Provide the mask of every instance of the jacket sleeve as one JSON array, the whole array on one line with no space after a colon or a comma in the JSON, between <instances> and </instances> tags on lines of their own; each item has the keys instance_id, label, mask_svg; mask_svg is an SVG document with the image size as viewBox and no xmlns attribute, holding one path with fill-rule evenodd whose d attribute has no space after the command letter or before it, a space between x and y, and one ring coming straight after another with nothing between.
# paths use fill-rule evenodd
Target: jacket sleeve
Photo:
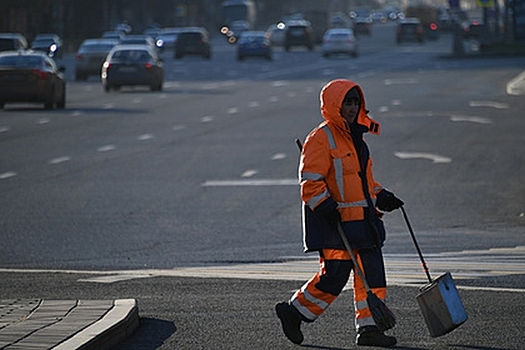
<instances>
[{"instance_id":1,"label":"jacket sleeve","mask_svg":"<svg viewBox=\"0 0 525 350\"><path fill-rule=\"evenodd\" d=\"M332 163L329 144L325 133L316 128L308 136L305 142L301 156L299 168L299 176L301 188L301 200L305 203L313 210L330 196L326 182L326 179L331 171Z\"/></svg>"}]
</instances>

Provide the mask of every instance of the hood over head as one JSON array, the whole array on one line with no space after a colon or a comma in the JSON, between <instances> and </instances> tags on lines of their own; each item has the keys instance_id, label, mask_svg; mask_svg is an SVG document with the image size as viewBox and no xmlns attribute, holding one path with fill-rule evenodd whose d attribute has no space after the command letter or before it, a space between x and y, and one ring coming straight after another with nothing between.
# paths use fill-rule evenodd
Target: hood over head
<instances>
[{"instance_id":1,"label":"hood over head","mask_svg":"<svg viewBox=\"0 0 525 350\"><path fill-rule=\"evenodd\" d=\"M326 120L342 126L346 123L345 119L341 116L340 112L345 95L353 88L359 93L360 99L360 107L356 122L358 124L365 126L370 133L378 135L380 132L380 124L368 116L363 92L358 84L346 79L337 79L331 81L322 88L320 95L321 109L321 113L324 119Z\"/></svg>"}]
</instances>

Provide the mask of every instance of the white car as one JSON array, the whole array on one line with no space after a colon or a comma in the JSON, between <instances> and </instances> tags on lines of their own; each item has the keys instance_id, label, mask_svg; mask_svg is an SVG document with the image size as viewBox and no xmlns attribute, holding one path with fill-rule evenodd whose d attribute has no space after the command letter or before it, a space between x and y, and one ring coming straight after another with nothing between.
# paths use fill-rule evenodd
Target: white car
<instances>
[{"instance_id":1,"label":"white car","mask_svg":"<svg viewBox=\"0 0 525 350\"><path fill-rule=\"evenodd\" d=\"M322 53L324 57L328 57L334 54L347 54L356 57L359 55L359 44L352 30L353 29L341 28L334 28L326 31L323 37L322 46Z\"/></svg>"}]
</instances>

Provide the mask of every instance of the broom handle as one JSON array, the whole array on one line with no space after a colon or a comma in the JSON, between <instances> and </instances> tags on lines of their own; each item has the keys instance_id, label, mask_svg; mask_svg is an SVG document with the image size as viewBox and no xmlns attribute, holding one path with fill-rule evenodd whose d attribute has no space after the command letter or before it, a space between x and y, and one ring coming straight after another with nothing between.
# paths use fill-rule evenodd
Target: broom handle
<instances>
[{"instance_id":1,"label":"broom handle","mask_svg":"<svg viewBox=\"0 0 525 350\"><path fill-rule=\"evenodd\" d=\"M411 237L416 249L422 264L423 269L430 283L432 283L432 279L427 265L424 259L418 243L417 241L414 233L405 210L403 206L400 206L405 221L410 233Z\"/></svg>"},{"instance_id":2,"label":"broom handle","mask_svg":"<svg viewBox=\"0 0 525 350\"><path fill-rule=\"evenodd\" d=\"M337 229L340 236L346 249L350 255L356 270L359 276L362 281L367 292L367 293L370 292L370 288L363 271L358 263L357 259L347 239L342 228L341 223L337 223Z\"/></svg>"}]
</instances>

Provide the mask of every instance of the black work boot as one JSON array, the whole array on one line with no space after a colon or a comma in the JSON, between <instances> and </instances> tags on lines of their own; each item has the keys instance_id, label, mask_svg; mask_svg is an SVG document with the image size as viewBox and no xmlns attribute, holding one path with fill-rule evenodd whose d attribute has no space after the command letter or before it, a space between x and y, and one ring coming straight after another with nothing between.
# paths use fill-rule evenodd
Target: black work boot
<instances>
[{"instance_id":1,"label":"black work boot","mask_svg":"<svg viewBox=\"0 0 525 350\"><path fill-rule=\"evenodd\" d=\"M356 344L363 346L368 346L389 347L395 345L397 342L396 338L391 336L387 336L376 327L374 325L369 327L364 327L363 329L359 330L358 334L356 338Z\"/></svg>"},{"instance_id":2,"label":"black work boot","mask_svg":"<svg viewBox=\"0 0 525 350\"><path fill-rule=\"evenodd\" d=\"M289 340L296 344L301 344L304 338L302 333L300 329L301 320L294 307L287 302L281 302L277 304L276 303L275 308L276 312L282 324L282 328L284 333Z\"/></svg>"}]
</instances>

